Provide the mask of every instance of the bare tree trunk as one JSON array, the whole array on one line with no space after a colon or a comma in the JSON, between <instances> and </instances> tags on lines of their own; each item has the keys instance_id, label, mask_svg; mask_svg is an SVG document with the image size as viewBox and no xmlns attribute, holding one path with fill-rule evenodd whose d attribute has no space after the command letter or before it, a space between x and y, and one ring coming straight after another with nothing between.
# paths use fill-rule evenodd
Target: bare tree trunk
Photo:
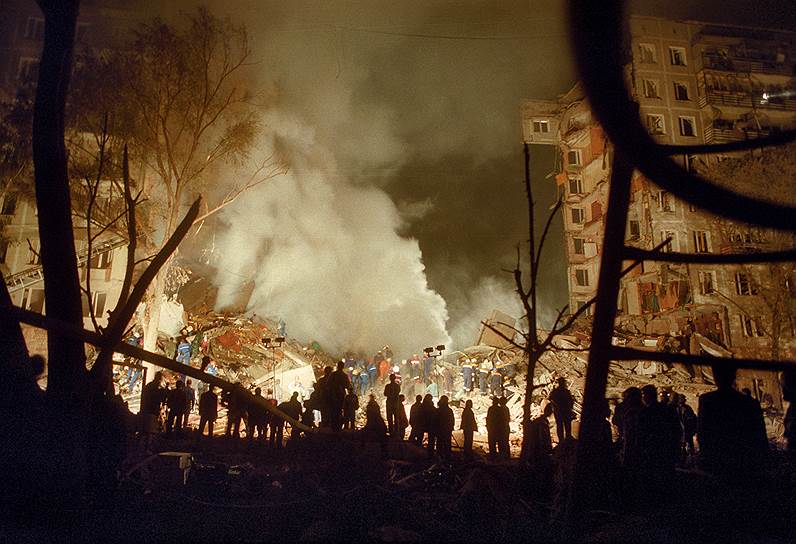
<instances>
[{"instance_id":1,"label":"bare tree trunk","mask_svg":"<svg viewBox=\"0 0 796 544\"><path fill-rule=\"evenodd\" d=\"M73 230L71 203L64 136L64 113L71 72L71 65L79 0L38 0L45 19L45 34L35 101L32 138L36 196L47 314L52 317L82 327L82 308ZM80 496L85 482L85 417L87 406L85 357L83 343L76 338L48 332L48 348L49 362L47 398L49 427L46 466L36 467L47 476L47 499L53 501L55 508Z\"/></svg>"},{"instance_id":2,"label":"bare tree trunk","mask_svg":"<svg viewBox=\"0 0 796 544\"><path fill-rule=\"evenodd\" d=\"M73 46L79 0L47 1L41 0L39 4L45 16L45 36L36 94L33 127L33 156L35 171L36 200L47 312L51 317L82 326L82 306L73 231L66 152L64 142L64 112L70 77ZM83 344L78 340L56 334L48 334L49 369L48 396L68 410L75 410L86 375Z\"/></svg>"}]
</instances>

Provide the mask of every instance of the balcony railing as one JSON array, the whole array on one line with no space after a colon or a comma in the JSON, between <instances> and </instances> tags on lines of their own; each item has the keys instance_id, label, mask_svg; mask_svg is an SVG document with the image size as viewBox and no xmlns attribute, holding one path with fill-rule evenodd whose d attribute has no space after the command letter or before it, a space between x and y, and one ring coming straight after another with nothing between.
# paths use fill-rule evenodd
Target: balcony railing
<instances>
[{"instance_id":1,"label":"balcony railing","mask_svg":"<svg viewBox=\"0 0 796 544\"><path fill-rule=\"evenodd\" d=\"M794 75L794 65L791 63L779 63L775 61L743 58L733 55L724 55L709 53L703 53L702 58L702 65L704 69L741 73L757 73L778 74L792 76Z\"/></svg>"},{"instance_id":2,"label":"balcony railing","mask_svg":"<svg viewBox=\"0 0 796 544\"><path fill-rule=\"evenodd\" d=\"M763 98L762 94L756 94L739 91L725 91L710 89L706 89L703 94L699 97L699 107L705 107L711 104L735 107L747 109L756 108L769 109L787 111L796 111L796 99L779 97L773 98Z\"/></svg>"},{"instance_id":3,"label":"balcony railing","mask_svg":"<svg viewBox=\"0 0 796 544\"><path fill-rule=\"evenodd\" d=\"M705 139L706 143L710 144L717 143L723 143L753 139L770 135L770 130L766 129L757 130L724 128L710 125L704 128Z\"/></svg>"}]
</instances>

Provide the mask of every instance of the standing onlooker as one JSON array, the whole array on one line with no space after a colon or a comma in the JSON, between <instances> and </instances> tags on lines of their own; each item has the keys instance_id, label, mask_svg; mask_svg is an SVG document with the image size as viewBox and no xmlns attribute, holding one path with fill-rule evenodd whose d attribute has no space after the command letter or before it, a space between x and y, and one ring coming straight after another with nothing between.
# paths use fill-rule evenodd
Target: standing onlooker
<instances>
[{"instance_id":1,"label":"standing onlooker","mask_svg":"<svg viewBox=\"0 0 796 544\"><path fill-rule=\"evenodd\" d=\"M448 397L444 395L438 400L437 415L437 427L436 431L437 441L437 450L442 458L446 459L450 458L451 450L452 433L455 425L454 413L448 404Z\"/></svg>"},{"instance_id":2,"label":"standing onlooker","mask_svg":"<svg viewBox=\"0 0 796 544\"><path fill-rule=\"evenodd\" d=\"M510 451L510 412L507 406L507 399L504 397L500 397L499 402L500 408L501 424L499 442L498 444L501 457L507 459L511 458Z\"/></svg>"},{"instance_id":3,"label":"standing onlooker","mask_svg":"<svg viewBox=\"0 0 796 544\"><path fill-rule=\"evenodd\" d=\"M473 401L468 399L465 404L465 407L462 413L460 428L463 432L464 438L464 456L469 459L472 456L473 450L472 451L474 433L478 431L477 423L473 411Z\"/></svg>"},{"instance_id":4,"label":"standing onlooker","mask_svg":"<svg viewBox=\"0 0 796 544\"><path fill-rule=\"evenodd\" d=\"M218 416L218 397L215 391L215 387L211 387L201 395L199 399L199 413L200 417L199 428L199 437L203 435L205 424L208 428L208 437L213 438L214 424Z\"/></svg>"},{"instance_id":5,"label":"standing onlooker","mask_svg":"<svg viewBox=\"0 0 796 544\"><path fill-rule=\"evenodd\" d=\"M391 437L394 435L397 421L397 414L400 402L399 398L401 390L400 385L396 382L396 378L395 374L390 374L389 378L389 382L384 389L384 395L386 399L386 410L388 431Z\"/></svg>"},{"instance_id":6,"label":"standing onlooker","mask_svg":"<svg viewBox=\"0 0 796 544\"><path fill-rule=\"evenodd\" d=\"M674 409L670 406L659 403L656 386L649 384L641 389L644 406L639 415L638 426L643 466L647 476L656 480L653 484L664 483L673 475L678 457L681 433L680 422Z\"/></svg>"},{"instance_id":7,"label":"standing onlooker","mask_svg":"<svg viewBox=\"0 0 796 544\"><path fill-rule=\"evenodd\" d=\"M693 456L695 453L694 439L697 429L697 418L693 409L687 404L685 395L674 393L674 405L680 422L682 434L681 439L681 460L685 460L689 455Z\"/></svg>"},{"instance_id":8,"label":"standing onlooker","mask_svg":"<svg viewBox=\"0 0 796 544\"><path fill-rule=\"evenodd\" d=\"M174 389L168 393L167 401L168 413L166 431L170 433L174 430L179 432L182 428L184 416L187 410L188 402L188 398L185 391L184 383L180 380L178 380Z\"/></svg>"},{"instance_id":9,"label":"standing onlooker","mask_svg":"<svg viewBox=\"0 0 796 544\"><path fill-rule=\"evenodd\" d=\"M405 397L402 393L399 397L399 403L397 411L396 436L401 440L404 440L407 427L408 427L408 421L404 401L405 403Z\"/></svg>"},{"instance_id":10,"label":"standing onlooker","mask_svg":"<svg viewBox=\"0 0 796 544\"><path fill-rule=\"evenodd\" d=\"M357 394L351 391L346 395L344 403L343 426L344 429L355 430L356 428L355 422L356 416L356 412L359 408L359 400Z\"/></svg>"},{"instance_id":11,"label":"standing onlooker","mask_svg":"<svg viewBox=\"0 0 796 544\"><path fill-rule=\"evenodd\" d=\"M187 406L184 418L182 427L188 430L188 423L190 414L193 412L196 404L196 391L193 387L193 381L189 378L187 382L186 386L184 390L186 395L187 402Z\"/></svg>"},{"instance_id":12,"label":"standing onlooker","mask_svg":"<svg viewBox=\"0 0 796 544\"><path fill-rule=\"evenodd\" d=\"M421 442L423 433L427 434L427 445L429 456L433 455L435 447L437 420L437 409L434 405L433 398L429 393L424 398L421 407Z\"/></svg>"},{"instance_id":13,"label":"standing onlooker","mask_svg":"<svg viewBox=\"0 0 796 544\"><path fill-rule=\"evenodd\" d=\"M342 427L342 418L344 401L347 393L353 390L352 386L344 369L344 361L337 362L337 369L329 375L327 394L327 400L329 404L330 425L333 431L340 431Z\"/></svg>"},{"instance_id":14,"label":"standing onlooker","mask_svg":"<svg viewBox=\"0 0 796 544\"><path fill-rule=\"evenodd\" d=\"M559 443L563 442L567 438L572 438L571 427L571 422L574 418L573 410L574 404L574 400L571 393L567 388L567 384L565 378L559 377L557 381L557 387L552 390L549 396L549 400L553 403L557 434Z\"/></svg>"},{"instance_id":15,"label":"standing onlooker","mask_svg":"<svg viewBox=\"0 0 796 544\"><path fill-rule=\"evenodd\" d=\"M140 410L141 430L144 440L144 448L148 450L150 448L153 434L157 432L160 426L160 421L161 407L166 400L167 390L162 387L163 381L163 376L162 371L156 372L152 381L142 387Z\"/></svg>"},{"instance_id":16,"label":"standing onlooker","mask_svg":"<svg viewBox=\"0 0 796 544\"><path fill-rule=\"evenodd\" d=\"M412 429L409 437L409 441L421 447L422 447L423 434L422 425L422 402L423 398L420 394L415 396L416 401L410 408L409 423Z\"/></svg>"},{"instance_id":17,"label":"standing onlooker","mask_svg":"<svg viewBox=\"0 0 796 544\"><path fill-rule=\"evenodd\" d=\"M498 445L500 438L500 433L502 428L499 401L497 397L492 397L492 404L487 411L486 422L489 454L492 458L496 457Z\"/></svg>"},{"instance_id":18,"label":"standing onlooker","mask_svg":"<svg viewBox=\"0 0 796 544\"><path fill-rule=\"evenodd\" d=\"M706 470L719 475L729 476L737 479L759 473L768 451L768 443L762 410L758 401L739 392L733 388L736 369L725 362L713 366L713 373L717 390L700 396L698 412L698 438L700 449L700 463Z\"/></svg>"}]
</instances>

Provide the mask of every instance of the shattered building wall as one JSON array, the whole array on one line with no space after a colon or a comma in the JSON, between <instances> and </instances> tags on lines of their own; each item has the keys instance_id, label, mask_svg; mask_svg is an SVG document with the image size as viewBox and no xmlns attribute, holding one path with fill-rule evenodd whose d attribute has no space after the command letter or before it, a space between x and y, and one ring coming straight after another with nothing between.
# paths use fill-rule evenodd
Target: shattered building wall
<instances>
[{"instance_id":1,"label":"shattered building wall","mask_svg":"<svg viewBox=\"0 0 796 544\"><path fill-rule=\"evenodd\" d=\"M681 145L725 142L757 137L796 126L796 66L795 33L630 16L627 73L629 90L639 106L640 120L658 143ZM643 316L658 327L641 334L679 336L697 329L736 356L766 357L771 353L772 341L761 331L760 296L754 285L763 285L772 278L768 265L744 266L691 265L651 262L645 262L622 280L619 301L620 316ZM530 101L522 108L526 131L547 116L550 126L559 126L560 169L555 178L563 201L562 214L564 225L571 311L579 307L596 294L612 150L590 110L579 84L556 101ZM625 235L626 244L649 250L671 238L662 251L697 253L735 253L773 250L765 233L707 215L695 207L681 202L636 171L632 177L631 200ZM779 386L775 373L755 372L739 377L739 387L748 387L761 400ZM790 321L779 346L778 357L796 356L793 325ZM716 157L675 156L690 170ZM679 319L654 320L657 315L680 313ZM550 138L526 138L526 143L547 144Z\"/></svg>"}]
</instances>

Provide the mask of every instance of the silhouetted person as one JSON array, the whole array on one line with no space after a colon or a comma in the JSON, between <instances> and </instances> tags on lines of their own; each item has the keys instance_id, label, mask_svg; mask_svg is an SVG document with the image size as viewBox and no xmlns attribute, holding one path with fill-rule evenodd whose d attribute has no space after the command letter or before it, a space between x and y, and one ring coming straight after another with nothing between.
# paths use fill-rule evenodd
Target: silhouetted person
<instances>
[{"instance_id":1,"label":"silhouetted person","mask_svg":"<svg viewBox=\"0 0 796 544\"><path fill-rule=\"evenodd\" d=\"M426 433L427 439L427 447L430 457L433 453L435 448L437 417L437 409L433 403L433 397L428 393L423 399L420 411L421 439L422 444L422 435Z\"/></svg>"},{"instance_id":2,"label":"silhouetted person","mask_svg":"<svg viewBox=\"0 0 796 544\"><path fill-rule=\"evenodd\" d=\"M344 369L344 362L339 361L336 370L330 374L328 382L328 399L329 407L330 425L333 431L340 431L342 427L342 421L343 405L347 392L354 390Z\"/></svg>"},{"instance_id":3,"label":"silhouetted person","mask_svg":"<svg viewBox=\"0 0 796 544\"><path fill-rule=\"evenodd\" d=\"M214 424L218 417L218 397L214 390L212 386L200 396L199 403L199 411L200 419L198 431L200 438L203 434L206 425L208 428L208 437L212 439L214 427Z\"/></svg>"},{"instance_id":4,"label":"silhouetted person","mask_svg":"<svg viewBox=\"0 0 796 544\"><path fill-rule=\"evenodd\" d=\"M678 416L681 426L682 433L681 438L681 460L685 460L687 455L695 455L694 439L697 429L697 418L692 408L687 404L685 395L675 393L674 402L674 406Z\"/></svg>"},{"instance_id":5,"label":"silhouetted person","mask_svg":"<svg viewBox=\"0 0 796 544\"><path fill-rule=\"evenodd\" d=\"M486 419L487 434L489 454L492 458L496 457L502 429L502 416L498 398L493 396L492 400L492 404L488 409Z\"/></svg>"},{"instance_id":6,"label":"silhouetted person","mask_svg":"<svg viewBox=\"0 0 796 544\"><path fill-rule=\"evenodd\" d=\"M240 438L240 426L245 413L243 391L239 381L231 391L227 392L226 399L226 403L228 411L225 435Z\"/></svg>"},{"instance_id":7,"label":"silhouetted person","mask_svg":"<svg viewBox=\"0 0 796 544\"><path fill-rule=\"evenodd\" d=\"M391 437L393 436L397 421L397 413L399 406L400 385L396 381L396 374L389 374L389 383L385 385L384 391L384 395L386 399L386 410L388 431Z\"/></svg>"},{"instance_id":8,"label":"silhouetted person","mask_svg":"<svg viewBox=\"0 0 796 544\"><path fill-rule=\"evenodd\" d=\"M791 370L787 370L782 373L782 384L783 400L789 403L784 419L784 436L787 442L787 449L791 452L796 451L796 371Z\"/></svg>"},{"instance_id":9,"label":"silhouetted person","mask_svg":"<svg viewBox=\"0 0 796 544\"><path fill-rule=\"evenodd\" d=\"M187 400L187 407L183 417L183 422L182 427L188 430L188 423L190 414L192 413L196 404L196 392L192 386L193 384L191 379L188 379L185 386L184 390Z\"/></svg>"},{"instance_id":10,"label":"silhouetted person","mask_svg":"<svg viewBox=\"0 0 796 544\"><path fill-rule=\"evenodd\" d=\"M525 432L525 447L521 461L532 467L537 467L549 465L552 446L549 423L549 418L553 413L554 409L552 403L547 403L544 408L542 414L538 417L531 420L529 425Z\"/></svg>"},{"instance_id":11,"label":"silhouetted person","mask_svg":"<svg viewBox=\"0 0 796 544\"><path fill-rule=\"evenodd\" d=\"M301 423L310 428L315 428L314 415L314 411L311 403L309 399L303 403L304 410L301 414Z\"/></svg>"},{"instance_id":12,"label":"silhouetted person","mask_svg":"<svg viewBox=\"0 0 796 544\"><path fill-rule=\"evenodd\" d=\"M174 430L179 432L182 428L183 418L187 410L188 404L188 398L185 391L184 383L180 380L177 380L174 390L169 391L167 399L168 415L166 429L168 434Z\"/></svg>"},{"instance_id":13,"label":"silhouetted person","mask_svg":"<svg viewBox=\"0 0 796 544\"><path fill-rule=\"evenodd\" d=\"M351 391L345 396L343 415L343 429L356 430L356 412L359 408L359 399L355 392Z\"/></svg>"},{"instance_id":14,"label":"silhouetted person","mask_svg":"<svg viewBox=\"0 0 796 544\"><path fill-rule=\"evenodd\" d=\"M474 433L478 431L477 423L473 411L473 401L468 399L465 404L461 417L460 428L463 432L464 440L463 451L466 458L472 457L473 453L473 441Z\"/></svg>"},{"instance_id":15,"label":"silhouetted person","mask_svg":"<svg viewBox=\"0 0 796 544\"><path fill-rule=\"evenodd\" d=\"M267 416L268 412L266 408L256 402L250 402L248 411L249 419L247 427L248 432L247 437L251 443L253 440L256 432L262 442L267 434ZM255 399L264 402L265 398L263 397L261 387L256 387L254 393Z\"/></svg>"},{"instance_id":16,"label":"silhouetted person","mask_svg":"<svg viewBox=\"0 0 796 544\"><path fill-rule=\"evenodd\" d=\"M399 404L397 412L396 435L399 440L404 440L406 435L406 430L409 425L404 404L405 400L405 397L402 393L399 397Z\"/></svg>"},{"instance_id":17,"label":"silhouetted person","mask_svg":"<svg viewBox=\"0 0 796 544\"><path fill-rule=\"evenodd\" d=\"M365 410L366 416L366 423L362 431L362 435L365 440L376 442L380 444L383 452L385 451L387 436L386 438L387 427L385 422L381 415L379 405L373 394L371 394Z\"/></svg>"},{"instance_id":18,"label":"silhouetted person","mask_svg":"<svg viewBox=\"0 0 796 544\"><path fill-rule=\"evenodd\" d=\"M329 395L329 383L333 368L331 366L324 367L323 376L319 378L316 384L315 389L318 407L321 413L321 426L326 427L330 427L331 421Z\"/></svg>"},{"instance_id":19,"label":"silhouetted person","mask_svg":"<svg viewBox=\"0 0 796 544\"><path fill-rule=\"evenodd\" d=\"M567 438L571 438L571 422L574 418L573 410L574 404L574 400L571 393L567 388L567 384L565 378L559 377L557 381L557 387L552 390L549 396L549 400L553 403L557 434L559 443L563 442Z\"/></svg>"},{"instance_id":20,"label":"silhouetted person","mask_svg":"<svg viewBox=\"0 0 796 544\"><path fill-rule=\"evenodd\" d=\"M301 403L298 399L298 392L293 392L289 401L285 405L284 413L297 421L301 419L302 409ZM300 432L291 422L291 438L297 437Z\"/></svg>"},{"instance_id":21,"label":"silhouetted person","mask_svg":"<svg viewBox=\"0 0 796 544\"><path fill-rule=\"evenodd\" d=\"M422 419L422 403L423 397L420 395L416 395L414 404L410 408L409 423L411 427L411 433L410 431L409 441L419 446L422 446L423 433L421 421Z\"/></svg>"},{"instance_id":22,"label":"silhouetted person","mask_svg":"<svg viewBox=\"0 0 796 544\"><path fill-rule=\"evenodd\" d=\"M162 387L163 381L163 376L161 371L156 372L152 381L143 386L141 395L140 408L141 429L144 439L144 446L146 450L150 449L152 437L154 433L158 432L160 425L159 419L161 412L161 406L166 402L167 390Z\"/></svg>"},{"instance_id":23,"label":"silhouetted person","mask_svg":"<svg viewBox=\"0 0 796 544\"><path fill-rule=\"evenodd\" d=\"M700 464L705 470L722 475L740 477L756 472L761 469L768 450L768 444L762 411L758 402L754 399L736 391L733 387L736 369L727 363L713 366L713 372L717 390L700 396L699 401L698 428L698 437L700 449Z\"/></svg>"},{"instance_id":24,"label":"silhouetted person","mask_svg":"<svg viewBox=\"0 0 796 544\"><path fill-rule=\"evenodd\" d=\"M614 422L618 426L621 443L619 449L622 465L627 468L634 469L638 467L642 457L641 444L639 438L639 418L643 405L641 389L634 387L629 387L623 393L623 401L617 408L614 415Z\"/></svg>"},{"instance_id":25,"label":"silhouetted person","mask_svg":"<svg viewBox=\"0 0 796 544\"><path fill-rule=\"evenodd\" d=\"M673 407L659 403L655 385L647 385L642 388L642 398L644 406L639 415L638 426L643 465L647 476L653 479L657 483L663 483L673 475L679 452L681 431L678 417Z\"/></svg>"},{"instance_id":26,"label":"silhouetted person","mask_svg":"<svg viewBox=\"0 0 796 544\"><path fill-rule=\"evenodd\" d=\"M455 425L454 413L448 404L448 397L444 395L438 400L437 415L437 427L436 431L437 443L437 450L442 458L446 459L450 458L451 452L452 433Z\"/></svg>"},{"instance_id":27,"label":"silhouetted person","mask_svg":"<svg viewBox=\"0 0 796 544\"><path fill-rule=\"evenodd\" d=\"M507 406L507 399L504 397L500 397L498 401L500 408L501 426L498 445L500 456L507 459L510 458L510 412Z\"/></svg>"}]
</instances>

